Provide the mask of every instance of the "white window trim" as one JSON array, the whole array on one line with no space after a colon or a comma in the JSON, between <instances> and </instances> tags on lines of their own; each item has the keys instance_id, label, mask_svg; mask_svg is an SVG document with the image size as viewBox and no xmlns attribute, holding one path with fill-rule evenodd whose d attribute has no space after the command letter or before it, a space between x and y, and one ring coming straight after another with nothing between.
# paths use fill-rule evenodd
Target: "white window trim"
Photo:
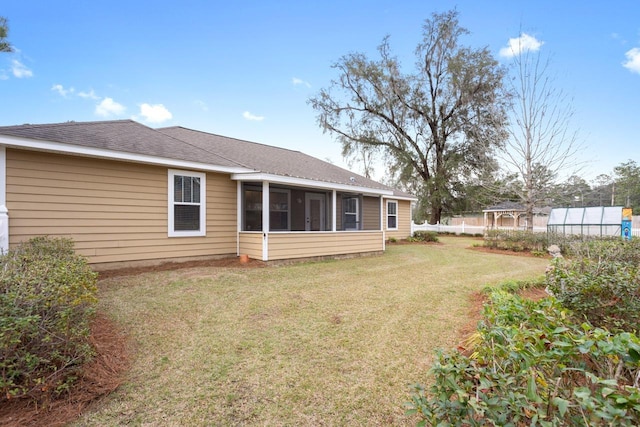
<instances>
[{"instance_id":1,"label":"white window trim","mask_svg":"<svg viewBox=\"0 0 640 427\"><path fill-rule=\"evenodd\" d=\"M398 217L398 202L395 200L387 200L387 204L386 208L387 218L386 225L388 230L398 230L398 222L399 218ZM391 216L395 217L396 221L395 222L396 226L394 228L390 228L389 225L389 217L392 217ZM390 203L395 204L395 214L390 214L389 211L389 204L392 204Z\"/></svg>"},{"instance_id":2,"label":"white window trim","mask_svg":"<svg viewBox=\"0 0 640 427\"><path fill-rule=\"evenodd\" d=\"M168 169L168 237L183 237L206 236L206 174L198 172L182 170ZM176 175L181 176L195 177L200 178L200 230L180 231L176 231L174 228L175 224L174 221L174 178Z\"/></svg>"}]
</instances>

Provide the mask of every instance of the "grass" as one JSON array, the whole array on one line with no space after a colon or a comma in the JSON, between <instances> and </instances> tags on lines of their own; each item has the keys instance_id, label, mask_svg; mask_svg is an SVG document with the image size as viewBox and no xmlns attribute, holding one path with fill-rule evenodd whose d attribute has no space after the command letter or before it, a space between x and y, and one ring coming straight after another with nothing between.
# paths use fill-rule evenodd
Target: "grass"
<instances>
[{"instance_id":1,"label":"grass","mask_svg":"<svg viewBox=\"0 0 640 427\"><path fill-rule=\"evenodd\" d=\"M403 405L409 398L409 384L428 381L427 374L436 349L452 347L460 341L459 332L468 320L470 295L486 286L510 279L532 278L541 275L549 261L536 258L498 255L467 250L473 239L441 237L442 245L391 245L383 256L307 263L256 269L224 268L197 268L108 279L100 283L100 306L130 333L137 353L127 383L76 423L83 426L128 425L415 425L415 420L405 416Z\"/></svg>"}]
</instances>

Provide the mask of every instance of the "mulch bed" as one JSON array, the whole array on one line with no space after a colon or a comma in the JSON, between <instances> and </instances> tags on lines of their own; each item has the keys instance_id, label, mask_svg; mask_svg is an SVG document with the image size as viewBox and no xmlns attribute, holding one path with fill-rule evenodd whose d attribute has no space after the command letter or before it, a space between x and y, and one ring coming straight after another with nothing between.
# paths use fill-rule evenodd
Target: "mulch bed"
<instances>
[{"instance_id":1,"label":"mulch bed","mask_svg":"<svg viewBox=\"0 0 640 427\"><path fill-rule=\"evenodd\" d=\"M546 254L542 255L535 255L528 251L515 251L504 249L499 249L481 246L472 246L468 248L468 249L480 252L491 253L495 254L516 256L533 257L541 258L546 259L550 259L552 255Z\"/></svg>"},{"instance_id":2,"label":"mulch bed","mask_svg":"<svg viewBox=\"0 0 640 427\"><path fill-rule=\"evenodd\" d=\"M52 396L45 396L38 402L29 399L1 400L0 405L0 426L62 426L75 419L92 403L114 391L124 380L126 371L130 365L130 353L126 335L110 320L104 314L98 314L91 324L91 342L96 351L96 356L83 370L82 374L70 392L58 397Z\"/></svg>"}]
</instances>

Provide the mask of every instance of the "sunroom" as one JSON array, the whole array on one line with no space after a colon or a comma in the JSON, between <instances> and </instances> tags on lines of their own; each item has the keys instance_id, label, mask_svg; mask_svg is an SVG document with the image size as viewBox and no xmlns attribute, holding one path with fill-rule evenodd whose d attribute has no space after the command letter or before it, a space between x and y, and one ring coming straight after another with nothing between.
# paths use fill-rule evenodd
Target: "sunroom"
<instances>
[{"instance_id":1,"label":"sunroom","mask_svg":"<svg viewBox=\"0 0 640 427\"><path fill-rule=\"evenodd\" d=\"M383 189L379 190L363 187L325 183L299 179L285 179L271 176L269 180L239 174L233 177L238 181L238 255L247 255L251 258L267 261L285 259L330 256L384 251L385 197L392 196L393 192Z\"/></svg>"}]
</instances>

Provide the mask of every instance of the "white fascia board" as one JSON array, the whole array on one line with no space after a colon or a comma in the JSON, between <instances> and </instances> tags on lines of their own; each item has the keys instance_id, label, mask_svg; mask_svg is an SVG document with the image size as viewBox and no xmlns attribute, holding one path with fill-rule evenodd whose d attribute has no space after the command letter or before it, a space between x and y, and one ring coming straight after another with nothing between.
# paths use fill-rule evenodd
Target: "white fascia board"
<instances>
[{"instance_id":1,"label":"white fascia board","mask_svg":"<svg viewBox=\"0 0 640 427\"><path fill-rule=\"evenodd\" d=\"M329 190L336 190L354 193L362 193L366 195L387 196L391 197L394 193L390 190L378 189L367 187L334 183L314 180L303 178L290 177L263 173L236 173L231 175L231 180L244 181L267 181L273 184L283 184L302 187L308 187Z\"/></svg>"},{"instance_id":2,"label":"white fascia board","mask_svg":"<svg viewBox=\"0 0 640 427\"><path fill-rule=\"evenodd\" d=\"M10 148L20 148L64 154L68 154L105 159L116 160L187 169L192 169L232 174L245 172L253 170L247 168L222 166L204 163L181 160L104 149L81 146L63 143L0 135L0 145L4 145Z\"/></svg>"},{"instance_id":3,"label":"white fascia board","mask_svg":"<svg viewBox=\"0 0 640 427\"><path fill-rule=\"evenodd\" d=\"M386 199L393 200L413 201L418 201L418 198L414 197L410 197L396 196L392 195L390 196L386 196L385 194L384 198Z\"/></svg>"}]
</instances>

